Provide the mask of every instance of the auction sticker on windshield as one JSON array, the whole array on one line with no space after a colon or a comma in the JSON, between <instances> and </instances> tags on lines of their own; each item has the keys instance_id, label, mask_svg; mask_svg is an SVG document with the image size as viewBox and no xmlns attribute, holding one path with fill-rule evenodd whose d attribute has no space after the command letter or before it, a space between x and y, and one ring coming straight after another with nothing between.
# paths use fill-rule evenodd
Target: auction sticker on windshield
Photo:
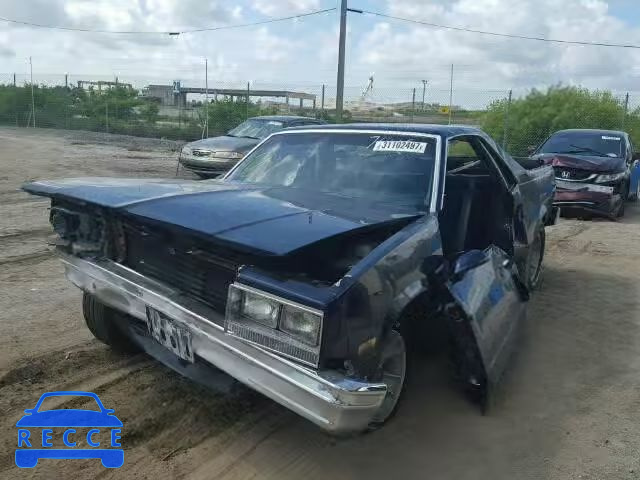
<instances>
[{"instance_id":1,"label":"auction sticker on windshield","mask_svg":"<svg viewBox=\"0 0 640 480\"><path fill-rule=\"evenodd\" d=\"M375 142L373 149L373 151L392 152L415 153L425 153L427 142L419 142L407 140L380 140Z\"/></svg>"},{"instance_id":2,"label":"auction sticker on windshield","mask_svg":"<svg viewBox=\"0 0 640 480\"><path fill-rule=\"evenodd\" d=\"M603 134L602 138L603 140L620 141L621 141L621 139L620 137L604 136Z\"/></svg>"}]
</instances>

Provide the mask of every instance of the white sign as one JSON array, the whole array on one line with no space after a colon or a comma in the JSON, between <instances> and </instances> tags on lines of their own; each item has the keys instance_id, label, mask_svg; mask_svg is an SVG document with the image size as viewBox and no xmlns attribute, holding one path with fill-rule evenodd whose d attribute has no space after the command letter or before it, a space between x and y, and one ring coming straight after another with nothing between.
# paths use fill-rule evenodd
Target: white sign
<instances>
[{"instance_id":1,"label":"white sign","mask_svg":"<svg viewBox=\"0 0 640 480\"><path fill-rule=\"evenodd\" d=\"M426 151L427 142L419 142L408 140L395 140L389 141L385 140L375 141L373 151L390 152L418 153L422 154Z\"/></svg>"},{"instance_id":2,"label":"white sign","mask_svg":"<svg viewBox=\"0 0 640 480\"><path fill-rule=\"evenodd\" d=\"M621 141L621 139L620 137L604 136L604 134L601 138L604 140Z\"/></svg>"}]
</instances>

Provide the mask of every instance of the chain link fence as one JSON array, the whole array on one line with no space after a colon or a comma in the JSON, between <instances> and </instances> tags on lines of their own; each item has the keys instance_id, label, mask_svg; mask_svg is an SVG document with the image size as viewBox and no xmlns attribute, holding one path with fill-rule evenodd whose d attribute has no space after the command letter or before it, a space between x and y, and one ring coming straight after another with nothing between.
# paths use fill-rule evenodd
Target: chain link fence
<instances>
[{"instance_id":1,"label":"chain link fence","mask_svg":"<svg viewBox=\"0 0 640 480\"><path fill-rule=\"evenodd\" d=\"M186 141L223 134L251 116L274 114L305 115L335 121L336 87L317 84L280 85L261 82L208 82L208 86L197 82L146 81L142 79L74 77L72 81L68 75L53 75L31 79L24 75L0 74L0 125L81 130L182 140ZM640 96L628 93L616 94L606 91L590 91L573 87L553 87L546 92L515 92L503 90L459 89L433 89L424 84L414 88L379 88L345 87L344 122L426 123L433 124L463 124L481 127L514 156L524 156L553 132L565 128L597 128L628 131L640 145Z\"/></svg>"}]
</instances>

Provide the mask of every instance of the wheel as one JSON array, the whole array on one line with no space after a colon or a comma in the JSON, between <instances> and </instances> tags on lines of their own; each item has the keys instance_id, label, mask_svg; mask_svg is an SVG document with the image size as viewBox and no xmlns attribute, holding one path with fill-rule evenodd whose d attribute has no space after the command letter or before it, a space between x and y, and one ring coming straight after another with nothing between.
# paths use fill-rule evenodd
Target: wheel
<instances>
[{"instance_id":1,"label":"wheel","mask_svg":"<svg viewBox=\"0 0 640 480\"><path fill-rule=\"evenodd\" d=\"M537 232L533 241L530 246L525 266L525 280L529 291L533 291L539 286L543 263L546 239L545 229L542 226Z\"/></svg>"},{"instance_id":2,"label":"wheel","mask_svg":"<svg viewBox=\"0 0 640 480\"><path fill-rule=\"evenodd\" d=\"M112 451L107 451L102 454L101 463L106 468L119 468L123 465L124 461L124 457L123 450L116 450Z\"/></svg>"},{"instance_id":3,"label":"wheel","mask_svg":"<svg viewBox=\"0 0 640 480\"><path fill-rule=\"evenodd\" d=\"M16 465L20 468L33 468L38 464L38 459L37 453L33 452L29 452L28 450L15 450L15 461Z\"/></svg>"},{"instance_id":4,"label":"wheel","mask_svg":"<svg viewBox=\"0 0 640 480\"><path fill-rule=\"evenodd\" d=\"M638 179L636 186L635 194L630 198L630 201L636 202L640 201L640 179Z\"/></svg>"},{"instance_id":5,"label":"wheel","mask_svg":"<svg viewBox=\"0 0 640 480\"><path fill-rule=\"evenodd\" d=\"M88 328L96 339L118 351L135 353L141 349L133 342L122 332L118 326L118 321L126 320L125 315L107 306L100 302L92 295L85 292L83 296L82 308L85 321Z\"/></svg>"},{"instance_id":6,"label":"wheel","mask_svg":"<svg viewBox=\"0 0 640 480\"><path fill-rule=\"evenodd\" d=\"M615 215L616 218L621 218L624 216L625 212L625 205L626 201L625 200L621 200L621 203Z\"/></svg>"},{"instance_id":7,"label":"wheel","mask_svg":"<svg viewBox=\"0 0 640 480\"><path fill-rule=\"evenodd\" d=\"M380 362L378 371L377 380L387 385L387 393L380 408L374 418L370 427L373 428L380 426L390 419L396 412L406 384L407 360L407 354L405 342L401 334L397 330L392 330L387 337L381 355Z\"/></svg>"}]
</instances>

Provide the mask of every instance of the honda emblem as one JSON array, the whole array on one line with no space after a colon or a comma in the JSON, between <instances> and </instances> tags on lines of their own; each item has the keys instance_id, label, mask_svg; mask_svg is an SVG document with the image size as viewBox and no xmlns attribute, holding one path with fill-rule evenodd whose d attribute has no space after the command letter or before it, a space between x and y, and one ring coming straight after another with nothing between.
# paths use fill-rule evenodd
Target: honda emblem
<instances>
[{"instance_id":1,"label":"honda emblem","mask_svg":"<svg viewBox=\"0 0 640 480\"><path fill-rule=\"evenodd\" d=\"M561 172L561 176L563 179L567 179L571 177L571 173L568 171L563 171Z\"/></svg>"}]
</instances>

